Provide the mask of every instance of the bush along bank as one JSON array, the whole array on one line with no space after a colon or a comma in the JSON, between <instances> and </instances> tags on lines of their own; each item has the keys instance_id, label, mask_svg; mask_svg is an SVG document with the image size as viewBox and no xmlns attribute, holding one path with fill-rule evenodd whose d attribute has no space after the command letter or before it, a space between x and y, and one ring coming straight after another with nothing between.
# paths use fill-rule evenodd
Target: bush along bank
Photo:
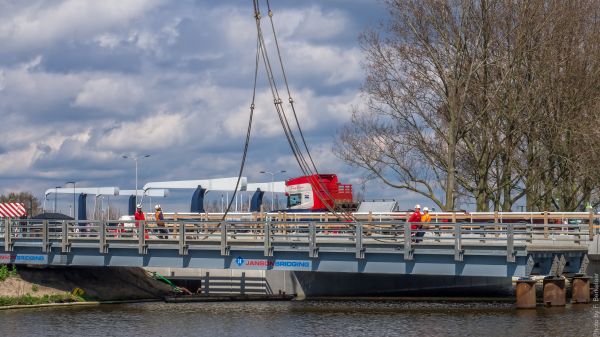
<instances>
[{"instance_id":1,"label":"bush along bank","mask_svg":"<svg viewBox=\"0 0 600 337\"><path fill-rule=\"evenodd\" d=\"M0 282L2 282L4 281L10 277L17 277L17 272L15 264L14 266L13 264L11 269L9 269L8 265L3 264L5 265L0 265Z\"/></svg>"},{"instance_id":2,"label":"bush along bank","mask_svg":"<svg viewBox=\"0 0 600 337\"><path fill-rule=\"evenodd\" d=\"M49 304L54 303L68 303L81 302L85 301L83 298L69 293L63 294L49 295L37 296L33 296L30 294L22 295L24 296L12 297L0 296L0 306L27 305Z\"/></svg>"}]
</instances>

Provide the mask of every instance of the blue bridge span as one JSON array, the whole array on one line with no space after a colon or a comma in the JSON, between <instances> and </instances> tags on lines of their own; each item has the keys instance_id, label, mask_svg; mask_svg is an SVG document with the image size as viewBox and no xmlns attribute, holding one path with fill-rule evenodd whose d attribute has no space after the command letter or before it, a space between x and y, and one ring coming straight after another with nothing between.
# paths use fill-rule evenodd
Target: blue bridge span
<instances>
[{"instance_id":1,"label":"blue bridge span","mask_svg":"<svg viewBox=\"0 0 600 337\"><path fill-rule=\"evenodd\" d=\"M589 224L555 225L512 223L446 223L433 225L421 230L426 233L420 242L414 235L419 230L411 230L410 225L402 221L362 222L286 221L215 221L173 220L165 227L157 227L153 221L75 221L2 219L0 223L0 264L32 264L54 266L115 266L269 270L456 276L519 277L537 275L556 275L585 273L588 262L588 242L591 238Z\"/></svg>"}]
</instances>

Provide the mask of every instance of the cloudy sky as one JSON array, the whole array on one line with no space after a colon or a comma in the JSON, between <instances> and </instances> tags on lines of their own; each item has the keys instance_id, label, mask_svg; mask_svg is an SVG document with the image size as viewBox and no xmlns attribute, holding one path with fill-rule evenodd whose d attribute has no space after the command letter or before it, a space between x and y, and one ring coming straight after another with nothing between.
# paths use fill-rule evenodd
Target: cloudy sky
<instances>
[{"instance_id":1,"label":"cloudy sky","mask_svg":"<svg viewBox=\"0 0 600 337\"><path fill-rule=\"evenodd\" d=\"M151 154L140 166L140 182L237 176L251 97L256 37L251 0L210 1L206 0L102 0L13 1L0 0L0 111L2 118L0 137L0 193L28 190L41 197L45 190L75 179L78 186L118 186L122 189L132 189L134 184L134 162L120 158L124 153ZM349 120L351 107L362 104L359 89L363 79L362 56L357 40L361 31L378 23L387 13L378 0L273 0L274 18L293 95L296 100L299 116L320 171L337 173L345 182L360 183L362 173L344 164L331 154L332 141L341 125ZM271 179L257 173L261 170L287 170L286 178L300 175L281 130L263 72L259 80L255 122L245 176L255 182ZM380 197L384 194L400 198L400 192L381 191L381 185L367 184L367 196Z\"/></svg>"}]
</instances>

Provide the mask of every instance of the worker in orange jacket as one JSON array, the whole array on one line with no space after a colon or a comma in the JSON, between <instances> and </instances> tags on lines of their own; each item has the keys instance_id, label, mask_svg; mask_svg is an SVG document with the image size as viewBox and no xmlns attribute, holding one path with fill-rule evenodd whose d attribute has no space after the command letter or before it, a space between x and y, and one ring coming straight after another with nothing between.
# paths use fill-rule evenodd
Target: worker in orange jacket
<instances>
[{"instance_id":1,"label":"worker in orange jacket","mask_svg":"<svg viewBox=\"0 0 600 337\"><path fill-rule=\"evenodd\" d=\"M158 228L159 226L158 232L162 234L168 234L168 229L164 228L166 227L165 225L163 212L161 207L158 203L156 206L155 204L155 219L157 226ZM159 235L158 237L162 239L167 239L169 235Z\"/></svg>"}]
</instances>

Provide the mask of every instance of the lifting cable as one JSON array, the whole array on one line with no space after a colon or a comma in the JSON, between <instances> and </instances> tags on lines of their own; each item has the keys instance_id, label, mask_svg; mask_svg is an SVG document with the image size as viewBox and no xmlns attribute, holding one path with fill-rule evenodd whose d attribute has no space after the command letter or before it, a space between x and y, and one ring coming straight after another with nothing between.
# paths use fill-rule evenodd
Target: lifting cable
<instances>
[{"instance_id":1,"label":"lifting cable","mask_svg":"<svg viewBox=\"0 0 600 337\"><path fill-rule=\"evenodd\" d=\"M306 152L310 161L312 168L308 165L303 157L303 159L308 167L308 169L312 174L319 175L319 173L308 147L301 127L297 115L295 108L294 101L292 97L282 59L279 45L273 20L273 13L270 6L270 1L266 0L268 9L268 13L271 27L275 44L281 71L288 95L288 100L292 110L293 116ZM329 190L318 177L315 182L319 184L320 190L317 194L325 193L330 200L335 200ZM327 207L334 215L336 212L334 206L330 207L321 197L320 199ZM344 212L343 217L354 219L353 215L348 212ZM301 154L292 132L293 141L297 149ZM285 122L290 129L287 119L285 117Z\"/></svg>"},{"instance_id":2,"label":"lifting cable","mask_svg":"<svg viewBox=\"0 0 600 337\"><path fill-rule=\"evenodd\" d=\"M233 194L223 215L221 221L224 221L231 208L232 204L235 199L243 173L244 168L248 150L249 146L250 139L254 113L257 83L258 71L259 67L260 49L260 41L257 37L257 42L255 62L255 67L252 100L250 107L250 111L246 137L241 163L237 180L235 188Z\"/></svg>"},{"instance_id":3,"label":"lifting cable","mask_svg":"<svg viewBox=\"0 0 600 337\"><path fill-rule=\"evenodd\" d=\"M302 170L304 175L308 176L319 175L317 171L309 151L298 121L297 116L295 116L295 120L301 134L305 148L311 160L315 173L306 160L298 144L283 107L281 99L275 83L267 53L261 28L259 22L257 22L257 27L261 41L263 50L263 57L268 71L270 71L269 78L275 105L277 111L285 133L291 148ZM338 215L334 207L324 200L323 193L327 194L331 200L335 200L319 178L310 180L315 180L312 186L319 185L315 191L317 196L323 204L327 207L329 211L336 215ZM289 100L295 114L293 102L285 74L280 51L276 41L277 50L281 68L283 72L287 90L289 95ZM272 19L272 12L269 7L269 15L275 40L277 40ZM353 220L353 216L346 213L341 215L349 220ZM255 1L255 7L258 11L257 5L259 1Z\"/></svg>"},{"instance_id":4,"label":"lifting cable","mask_svg":"<svg viewBox=\"0 0 600 337\"><path fill-rule=\"evenodd\" d=\"M267 73L270 87L273 97L275 107L287 140L298 163L304 175L309 176L312 174L311 170L299 147L288 121L284 109L274 77L273 72L266 48L260 22L261 17L258 2L258 0L254 0L255 14L258 34L261 44L261 52ZM321 192L320 190L315 191L317 196L330 211L335 212L328 203L324 202ZM272 12L269 12L270 17L272 17Z\"/></svg>"},{"instance_id":5,"label":"lifting cable","mask_svg":"<svg viewBox=\"0 0 600 337\"><path fill-rule=\"evenodd\" d=\"M275 43L279 62L288 95L288 100L291 106L295 123L300 135L302 143L310 161L310 166L304 155L304 154L297 141L284 109L277 87L268 55L260 22L261 17L259 7L259 0L253 0L260 50L267 73L270 87L273 97L276 110L286 138L303 174L307 176L317 175L315 182L313 186L318 184L315 194L319 199L327 208L331 212L335 215L338 213L332 205L325 201L323 194L326 194L330 200L335 200L322 181L318 178L318 171L309 150L296 113L294 103L287 79L276 34L272 17L273 13L271 9L269 0L267 0L268 13ZM355 220L353 216L350 212L344 212L340 215L348 220Z\"/></svg>"}]
</instances>

